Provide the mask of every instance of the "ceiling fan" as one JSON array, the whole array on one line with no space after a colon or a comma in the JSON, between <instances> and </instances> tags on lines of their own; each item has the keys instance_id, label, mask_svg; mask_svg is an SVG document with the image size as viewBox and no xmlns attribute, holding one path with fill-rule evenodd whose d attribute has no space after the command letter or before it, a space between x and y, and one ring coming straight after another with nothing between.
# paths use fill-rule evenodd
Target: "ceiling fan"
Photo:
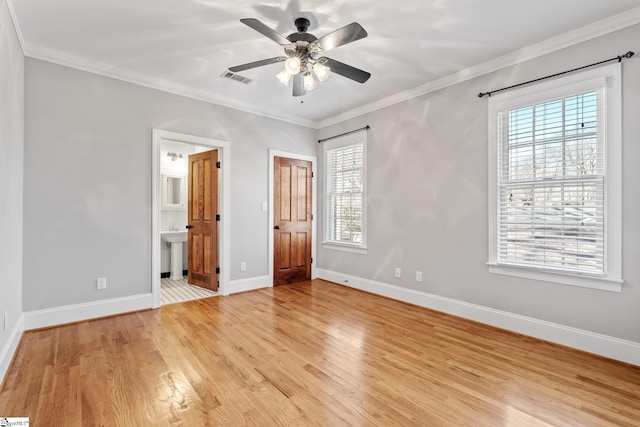
<instances>
[{"instance_id":1,"label":"ceiling fan","mask_svg":"<svg viewBox=\"0 0 640 427\"><path fill-rule=\"evenodd\" d=\"M298 31L285 37L255 18L246 18L239 21L281 45L284 49L285 55L257 61L228 68L232 72L238 72L275 63L284 62L284 68L276 77L286 86L293 77L293 96L303 96L307 90L313 90L317 85L312 73L321 81L325 80L331 72L338 74L360 83L364 83L370 78L371 74L367 72L322 55L325 52L335 48L366 37L367 33L361 25L354 22L319 38L307 32L310 22L307 18L297 18L294 23Z\"/></svg>"}]
</instances>

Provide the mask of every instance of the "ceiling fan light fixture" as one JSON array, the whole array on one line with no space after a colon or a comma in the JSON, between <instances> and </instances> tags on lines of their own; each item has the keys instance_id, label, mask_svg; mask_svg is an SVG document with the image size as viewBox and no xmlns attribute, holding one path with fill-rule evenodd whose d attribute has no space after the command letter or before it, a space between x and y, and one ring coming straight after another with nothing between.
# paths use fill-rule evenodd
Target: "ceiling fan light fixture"
<instances>
[{"instance_id":1,"label":"ceiling fan light fixture","mask_svg":"<svg viewBox=\"0 0 640 427\"><path fill-rule=\"evenodd\" d=\"M287 86L290 80L291 80L292 74L288 72L288 71L285 67L281 72L276 75L276 77L283 85Z\"/></svg>"},{"instance_id":2,"label":"ceiling fan light fixture","mask_svg":"<svg viewBox=\"0 0 640 427\"><path fill-rule=\"evenodd\" d=\"M313 90L317 87L317 83L310 72L306 72L303 77L304 83L304 89L307 90Z\"/></svg>"},{"instance_id":3,"label":"ceiling fan light fixture","mask_svg":"<svg viewBox=\"0 0 640 427\"><path fill-rule=\"evenodd\" d=\"M330 73L330 68L319 62L316 62L313 67L313 71L320 82L321 82L325 81L328 77Z\"/></svg>"},{"instance_id":4,"label":"ceiling fan light fixture","mask_svg":"<svg viewBox=\"0 0 640 427\"><path fill-rule=\"evenodd\" d=\"M288 58L285 62L285 69L290 73L288 74L294 75L300 72L301 60L296 56L295 56Z\"/></svg>"}]
</instances>

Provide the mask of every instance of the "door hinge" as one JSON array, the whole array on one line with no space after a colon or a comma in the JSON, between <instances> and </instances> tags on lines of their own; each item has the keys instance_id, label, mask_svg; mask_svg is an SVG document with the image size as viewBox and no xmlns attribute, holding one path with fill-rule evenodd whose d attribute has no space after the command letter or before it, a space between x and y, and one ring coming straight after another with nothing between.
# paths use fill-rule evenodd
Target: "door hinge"
<instances>
[{"instance_id":1,"label":"door hinge","mask_svg":"<svg viewBox=\"0 0 640 427\"><path fill-rule=\"evenodd\" d=\"M221 167L221 163L219 160L216 164L216 168L220 169Z\"/></svg>"},{"instance_id":2,"label":"door hinge","mask_svg":"<svg viewBox=\"0 0 640 427\"><path fill-rule=\"evenodd\" d=\"M314 216L315 215L311 214L311 220L314 220Z\"/></svg>"},{"instance_id":3,"label":"door hinge","mask_svg":"<svg viewBox=\"0 0 640 427\"><path fill-rule=\"evenodd\" d=\"M311 258L311 264L313 264L313 258Z\"/></svg>"},{"instance_id":4,"label":"door hinge","mask_svg":"<svg viewBox=\"0 0 640 427\"><path fill-rule=\"evenodd\" d=\"M218 267L216 267L216 274L219 274L220 272L220 268Z\"/></svg>"},{"instance_id":5,"label":"door hinge","mask_svg":"<svg viewBox=\"0 0 640 427\"><path fill-rule=\"evenodd\" d=\"M220 221L220 215L218 214L216 214L216 221Z\"/></svg>"},{"instance_id":6,"label":"door hinge","mask_svg":"<svg viewBox=\"0 0 640 427\"><path fill-rule=\"evenodd\" d=\"M313 179L314 175L314 172L311 172L311 176Z\"/></svg>"}]
</instances>

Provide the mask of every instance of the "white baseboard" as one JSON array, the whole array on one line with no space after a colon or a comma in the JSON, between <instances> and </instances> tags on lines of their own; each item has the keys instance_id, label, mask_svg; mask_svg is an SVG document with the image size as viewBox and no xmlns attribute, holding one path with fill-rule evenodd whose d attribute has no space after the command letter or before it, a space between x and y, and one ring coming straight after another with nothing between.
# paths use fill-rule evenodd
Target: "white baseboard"
<instances>
[{"instance_id":1,"label":"white baseboard","mask_svg":"<svg viewBox=\"0 0 640 427\"><path fill-rule=\"evenodd\" d=\"M147 309L153 308L153 294L149 293L92 302L32 311L24 313L24 329L28 330L48 327L75 322Z\"/></svg>"},{"instance_id":2,"label":"white baseboard","mask_svg":"<svg viewBox=\"0 0 640 427\"><path fill-rule=\"evenodd\" d=\"M28 330L48 327L102 317L140 310L153 308L153 293L125 297L79 304L32 311L24 313L24 330ZM252 278L230 281L228 294L236 293L269 287L269 276L260 276Z\"/></svg>"},{"instance_id":3,"label":"white baseboard","mask_svg":"<svg viewBox=\"0 0 640 427\"><path fill-rule=\"evenodd\" d=\"M318 278L416 305L476 321L482 323L563 345L624 362L640 366L640 343L625 340L554 323L536 319L461 301L357 277L318 268L317 270Z\"/></svg>"},{"instance_id":4,"label":"white baseboard","mask_svg":"<svg viewBox=\"0 0 640 427\"><path fill-rule=\"evenodd\" d=\"M9 334L9 338L3 347L0 351L0 387L2 386L4 379L19 345L24 329L24 315L22 315Z\"/></svg>"},{"instance_id":5,"label":"white baseboard","mask_svg":"<svg viewBox=\"0 0 640 427\"><path fill-rule=\"evenodd\" d=\"M242 292L254 290L269 287L273 286L272 285L269 280L269 276L259 276L245 279L234 280L229 283L228 290L226 293L227 295Z\"/></svg>"}]
</instances>

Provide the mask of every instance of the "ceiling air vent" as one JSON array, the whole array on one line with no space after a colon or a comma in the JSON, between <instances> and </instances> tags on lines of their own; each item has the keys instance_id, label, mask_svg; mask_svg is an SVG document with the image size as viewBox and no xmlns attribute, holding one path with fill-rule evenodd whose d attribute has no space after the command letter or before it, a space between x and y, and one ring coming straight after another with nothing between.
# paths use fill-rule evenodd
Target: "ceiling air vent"
<instances>
[{"instance_id":1,"label":"ceiling air vent","mask_svg":"<svg viewBox=\"0 0 640 427\"><path fill-rule=\"evenodd\" d=\"M230 79L244 84L248 84L252 82L252 80L238 74L233 73L229 71L226 71L222 73L221 77L224 78Z\"/></svg>"}]
</instances>

